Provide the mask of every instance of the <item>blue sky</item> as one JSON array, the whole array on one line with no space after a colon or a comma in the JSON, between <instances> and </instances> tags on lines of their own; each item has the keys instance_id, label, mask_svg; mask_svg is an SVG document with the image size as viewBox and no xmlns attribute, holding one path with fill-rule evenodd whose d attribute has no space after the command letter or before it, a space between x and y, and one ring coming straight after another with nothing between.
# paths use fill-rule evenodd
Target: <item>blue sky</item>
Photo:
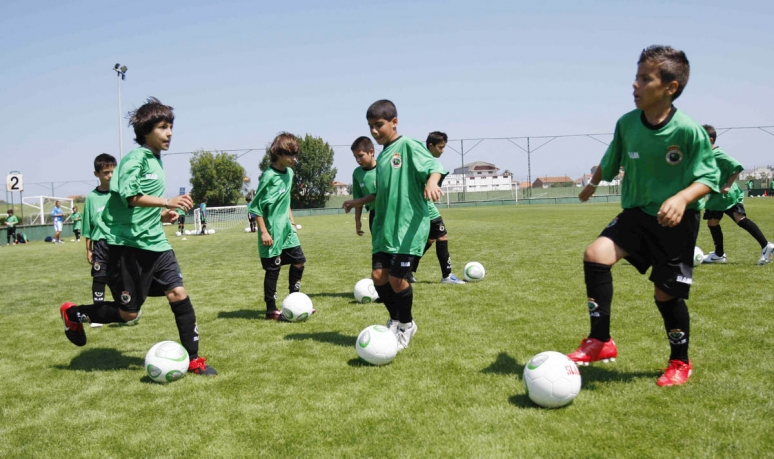
<instances>
[{"instance_id":1,"label":"blue sky","mask_svg":"<svg viewBox=\"0 0 774 459\"><path fill-rule=\"evenodd\" d=\"M639 52L649 44L668 44L685 51L692 65L690 82L676 105L698 122L723 127L774 125L772 112L774 63L774 4L767 1L617 1L489 2L435 1L356 2L339 0L288 2L137 1L133 2L76 1L3 2L0 6L0 149L0 176L14 170L24 173L25 195L50 194L53 181L56 195L86 194L96 183L90 170L93 157L102 152L118 155L117 85L113 65L118 62L130 68L120 90L124 114L152 95L175 107L176 124L170 153L262 148L280 131L317 135L336 147L337 180L349 183L355 163L347 146L359 135L368 135L365 111L374 100L388 97L399 107L399 133L423 140L428 132L442 129L453 139L540 136L612 132L617 118L634 107L630 89ZM599 161L606 146L587 137L558 138L531 155L531 176L568 175L575 179ZM718 143L747 167L773 164L774 135L758 130L735 130L722 134ZM527 180L527 154L507 141L486 140L465 155L464 161L489 161ZM165 156L168 193L188 185L189 155ZM450 170L461 165L460 142L454 139L441 162ZM239 157L251 177L257 178L262 151L254 151ZM123 152L133 149L133 133L123 119ZM533 150L547 139L531 139ZM526 139L514 140L526 149Z\"/></svg>"}]
</instances>

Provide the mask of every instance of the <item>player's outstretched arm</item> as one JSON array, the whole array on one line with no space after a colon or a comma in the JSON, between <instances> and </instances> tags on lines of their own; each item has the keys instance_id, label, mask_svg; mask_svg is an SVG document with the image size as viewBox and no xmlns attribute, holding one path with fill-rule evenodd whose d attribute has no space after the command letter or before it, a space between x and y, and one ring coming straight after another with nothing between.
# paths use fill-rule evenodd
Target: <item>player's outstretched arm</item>
<instances>
[{"instance_id":1,"label":"player's outstretched arm","mask_svg":"<svg viewBox=\"0 0 774 459\"><path fill-rule=\"evenodd\" d=\"M345 213L349 213L352 208L358 207L362 207L362 206L375 201L376 195L372 194L362 198L345 201L342 206L345 210Z\"/></svg>"},{"instance_id":2,"label":"player's outstretched arm","mask_svg":"<svg viewBox=\"0 0 774 459\"><path fill-rule=\"evenodd\" d=\"M597 168L589 182L584 188L579 195L579 200L582 202L586 202L594 193L598 184L601 180L602 176L601 167L600 169L598 165Z\"/></svg>"}]
</instances>

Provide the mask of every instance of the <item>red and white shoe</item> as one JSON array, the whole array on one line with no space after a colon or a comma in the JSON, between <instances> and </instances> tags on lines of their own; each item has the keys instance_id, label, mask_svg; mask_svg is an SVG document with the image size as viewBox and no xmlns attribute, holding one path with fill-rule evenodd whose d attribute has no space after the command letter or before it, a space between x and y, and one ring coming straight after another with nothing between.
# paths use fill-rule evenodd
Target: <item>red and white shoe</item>
<instances>
[{"instance_id":1,"label":"red and white shoe","mask_svg":"<svg viewBox=\"0 0 774 459\"><path fill-rule=\"evenodd\" d=\"M669 365L662 376L658 378L657 383L658 386L664 387L680 385L684 384L692 374L692 363L686 363L680 360L670 360Z\"/></svg>"},{"instance_id":2,"label":"red and white shoe","mask_svg":"<svg viewBox=\"0 0 774 459\"><path fill-rule=\"evenodd\" d=\"M64 323L64 329L66 337L74 344L78 346L83 346L87 343L87 338L82 323L74 322L68 318L67 311L71 308L76 306L76 304L69 302L64 302L60 308L60 314Z\"/></svg>"},{"instance_id":3,"label":"red and white shoe","mask_svg":"<svg viewBox=\"0 0 774 459\"><path fill-rule=\"evenodd\" d=\"M587 365L592 362L600 361L607 363L616 360L617 354L617 349L615 343L612 338L608 341L604 342L593 338L587 338L581 341L579 348L575 351L567 355L572 360L579 365Z\"/></svg>"}]
</instances>

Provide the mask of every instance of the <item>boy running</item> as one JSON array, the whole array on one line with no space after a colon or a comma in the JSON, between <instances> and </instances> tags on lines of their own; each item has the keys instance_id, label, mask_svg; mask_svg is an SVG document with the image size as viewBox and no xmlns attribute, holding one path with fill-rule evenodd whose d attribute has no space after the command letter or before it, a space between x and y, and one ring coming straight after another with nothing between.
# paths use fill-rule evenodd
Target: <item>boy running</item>
<instances>
[{"instance_id":1,"label":"boy running","mask_svg":"<svg viewBox=\"0 0 774 459\"><path fill-rule=\"evenodd\" d=\"M601 180L612 180L623 167L625 171L622 187L622 212L610 222L595 241L587 247L584 256L584 270L590 320L590 333L568 357L582 365L592 362L615 360L618 351L610 335L610 321L613 290L611 267L625 257L642 275L652 266L649 279L654 285L654 299L662 317L671 351L667 370L657 381L658 386L683 385L692 373L692 365L688 355L690 320L686 303L692 282L693 254L699 227L699 212L703 205L701 197L712 191L717 191L719 174L707 135L701 127L672 105L688 83L690 67L685 53L666 46L652 46L642 51L633 88L636 109L622 116L617 122L614 137L592 179L579 195L580 201L587 201Z\"/></svg>"}]
</instances>

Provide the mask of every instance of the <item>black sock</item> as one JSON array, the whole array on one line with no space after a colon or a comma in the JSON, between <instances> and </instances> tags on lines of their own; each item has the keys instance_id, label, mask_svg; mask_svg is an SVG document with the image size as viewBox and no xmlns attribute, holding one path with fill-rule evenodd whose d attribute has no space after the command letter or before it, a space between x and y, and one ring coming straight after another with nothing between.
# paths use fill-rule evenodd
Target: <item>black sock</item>
<instances>
[{"instance_id":1,"label":"black sock","mask_svg":"<svg viewBox=\"0 0 774 459\"><path fill-rule=\"evenodd\" d=\"M301 281L303 274L304 270L304 266L298 267L291 265L289 273L289 293L300 292Z\"/></svg>"},{"instance_id":2,"label":"black sock","mask_svg":"<svg viewBox=\"0 0 774 459\"><path fill-rule=\"evenodd\" d=\"M68 310L68 318L73 321L82 322L100 323L104 324L125 322L121 318L117 302L103 302L105 301L90 305L79 306Z\"/></svg>"},{"instance_id":3,"label":"black sock","mask_svg":"<svg viewBox=\"0 0 774 459\"><path fill-rule=\"evenodd\" d=\"M105 298L105 291L106 281L102 280L93 279L92 286L93 298L94 304L104 302Z\"/></svg>"},{"instance_id":4,"label":"black sock","mask_svg":"<svg viewBox=\"0 0 774 459\"><path fill-rule=\"evenodd\" d=\"M442 278L446 278L452 273L451 261L448 249L448 240L438 240L436 243L436 253L438 258L442 273Z\"/></svg>"},{"instance_id":5,"label":"black sock","mask_svg":"<svg viewBox=\"0 0 774 459\"><path fill-rule=\"evenodd\" d=\"M276 289L280 271L278 267L277 269L265 270L264 287L264 300L266 304L266 312L269 313L277 310L276 303Z\"/></svg>"},{"instance_id":6,"label":"black sock","mask_svg":"<svg viewBox=\"0 0 774 459\"><path fill-rule=\"evenodd\" d=\"M584 267L585 281L588 299L587 302L591 325L591 329L589 337L603 341L609 341L610 337L610 324L611 306L613 294L613 287L611 270L611 266L602 264L584 261Z\"/></svg>"},{"instance_id":7,"label":"black sock","mask_svg":"<svg viewBox=\"0 0 774 459\"><path fill-rule=\"evenodd\" d=\"M413 319L412 313L413 299L413 289L410 284L408 288L400 292L395 292L395 303L398 314L398 319L400 323L410 323Z\"/></svg>"},{"instance_id":8,"label":"black sock","mask_svg":"<svg viewBox=\"0 0 774 459\"><path fill-rule=\"evenodd\" d=\"M690 327L690 318L687 306L684 299L680 298L675 298L665 302L656 301L657 306L662 316L670 346L670 360L680 360L688 364L689 329Z\"/></svg>"},{"instance_id":9,"label":"black sock","mask_svg":"<svg viewBox=\"0 0 774 459\"><path fill-rule=\"evenodd\" d=\"M715 226L708 226L715 246L715 255L719 256L723 256L725 254L724 249L724 242L722 230L720 225Z\"/></svg>"},{"instance_id":10,"label":"black sock","mask_svg":"<svg viewBox=\"0 0 774 459\"><path fill-rule=\"evenodd\" d=\"M768 242L764 235L762 233L759 228L754 222L747 218L744 218L737 223L739 227L745 229L760 245L762 249L767 246Z\"/></svg>"},{"instance_id":11,"label":"black sock","mask_svg":"<svg viewBox=\"0 0 774 459\"><path fill-rule=\"evenodd\" d=\"M187 297L181 301L170 303L170 306L174 314L181 344L187 351L191 360L198 358L199 336L195 313L189 297Z\"/></svg>"},{"instance_id":12,"label":"black sock","mask_svg":"<svg viewBox=\"0 0 774 459\"><path fill-rule=\"evenodd\" d=\"M395 294L389 282L385 284L380 286L375 284L375 288L377 292L382 300L392 320L399 320L398 311L395 304Z\"/></svg>"}]
</instances>

